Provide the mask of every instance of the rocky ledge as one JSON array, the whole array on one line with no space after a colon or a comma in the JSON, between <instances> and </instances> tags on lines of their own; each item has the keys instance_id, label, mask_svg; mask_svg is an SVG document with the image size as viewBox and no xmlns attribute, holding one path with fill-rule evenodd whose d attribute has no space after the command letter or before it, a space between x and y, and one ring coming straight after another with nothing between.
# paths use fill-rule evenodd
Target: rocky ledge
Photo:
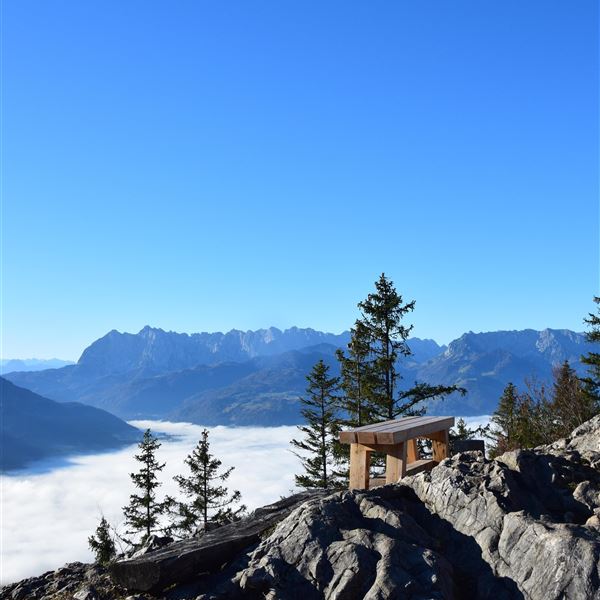
<instances>
[{"instance_id":1,"label":"rocky ledge","mask_svg":"<svg viewBox=\"0 0 600 600\"><path fill-rule=\"evenodd\" d=\"M114 567L110 587L96 586L94 599L123 598L125 589L136 598L219 600L227 598L301 600L324 598L342 600L409 598L414 599L600 599L600 415L575 430L570 437L545 447L509 452L492 461L475 452L457 454L428 473L421 473L396 484L365 491L347 491L312 498L293 509L288 515L223 563L188 561L189 569L176 557L203 545L202 538L180 542ZM169 563L177 564L178 582L159 576L149 590L140 592L133 573L137 569L167 573ZM45 599L74 598L46 587ZM1 598L14 598L19 586L4 589Z\"/></svg>"}]
</instances>

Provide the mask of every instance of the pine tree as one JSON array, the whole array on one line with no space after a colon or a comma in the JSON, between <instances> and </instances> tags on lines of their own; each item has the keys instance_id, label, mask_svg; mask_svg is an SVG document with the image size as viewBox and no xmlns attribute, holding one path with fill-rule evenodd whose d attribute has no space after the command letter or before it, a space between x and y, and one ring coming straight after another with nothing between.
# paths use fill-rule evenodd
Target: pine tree
<instances>
[{"instance_id":1,"label":"pine tree","mask_svg":"<svg viewBox=\"0 0 600 600\"><path fill-rule=\"evenodd\" d=\"M134 458L142 464L139 472L130 474L131 480L140 493L131 495L129 505L123 508L126 524L130 529L127 533L132 534L143 533L142 542L146 540L153 532L158 530L160 518L166 511L169 505L169 499L159 502L156 496L156 490L161 484L158 480L158 474L164 468L165 463L160 464L156 459L156 452L161 445L148 428L138 446L140 452Z\"/></svg>"},{"instance_id":2,"label":"pine tree","mask_svg":"<svg viewBox=\"0 0 600 600\"><path fill-rule=\"evenodd\" d=\"M463 418L457 418L456 427L450 430L450 439L454 441L460 441L473 439L476 436L480 436L487 437L489 433L489 425L481 426L473 429L469 427Z\"/></svg>"},{"instance_id":3,"label":"pine tree","mask_svg":"<svg viewBox=\"0 0 600 600\"><path fill-rule=\"evenodd\" d=\"M358 427L372 422L372 417L368 400L372 383L372 371L370 361L370 342L367 329L359 319L351 331L351 338L347 348L348 356L339 348L335 354L340 364L341 378L340 388L344 392L340 399L340 406L346 415L343 424L350 427Z\"/></svg>"},{"instance_id":4,"label":"pine tree","mask_svg":"<svg viewBox=\"0 0 600 600\"><path fill-rule=\"evenodd\" d=\"M116 547L110 532L110 525L103 515L94 535L93 535L88 538L88 544L95 556L97 563L106 566L116 557Z\"/></svg>"},{"instance_id":5,"label":"pine tree","mask_svg":"<svg viewBox=\"0 0 600 600\"><path fill-rule=\"evenodd\" d=\"M490 450L490 456L494 457L514 448L517 447L520 401L519 395L515 386L510 382L505 388L499 402L498 406L491 419L492 423L495 427L491 430L490 435L493 444Z\"/></svg>"},{"instance_id":6,"label":"pine tree","mask_svg":"<svg viewBox=\"0 0 600 600\"><path fill-rule=\"evenodd\" d=\"M457 391L464 395L466 390L455 386L433 385L415 382L414 387L399 392L399 385L402 378L398 370L398 361L413 354L406 342L413 326L405 326L401 320L414 309L415 301L405 302L390 280L382 273L379 280L375 282L375 292L368 295L367 299L358 304L362 317L359 321L364 331L363 337L369 342L369 361L368 414L371 421L395 419L398 415L424 414L422 406L426 400L440 398Z\"/></svg>"},{"instance_id":7,"label":"pine tree","mask_svg":"<svg viewBox=\"0 0 600 600\"><path fill-rule=\"evenodd\" d=\"M292 440L291 444L301 452L296 454L300 459L305 473L295 476L296 483L299 487L310 488L330 488L336 486L340 477L332 468L338 454L338 435L341 429L339 420L337 416L337 406L338 398L336 394L339 384L339 377L328 377L329 367L321 359L313 368L308 377L307 397L300 398L304 407L301 412L307 424L297 427L305 435L302 440Z\"/></svg>"},{"instance_id":8,"label":"pine tree","mask_svg":"<svg viewBox=\"0 0 600 600\"><path fill-rule=\"evenodd\" d=\"M566 360L560 367L554 370L553 396L550 408L555 425L554 437L567 437L572 430L597 414L598 408L592 395L586 391L584 382L578 377L574 370Z\"/></svg>"},{"instance_id":9,"label":"pine tree","mask_svg":"<svg viewBox=\"0 0 600 600\"><path fill-rule=\"evenodd\" d=\"M189 476L178 475L174 477L183 495L187 498L187 502L180 502L176 504L174 529L183 534L193 534L201 523L205 529L209 522L219 524L230 522L239 519L239 515L245 511L246 507L242 505L234 509L232 505L238 504L241 499L240 491L233 491L230 496L228 489L223 484L229 477L235 467L231 467L220 472L222 462L210 453L209 432L205 428L197 445L184 461L190 472Z\"/></svg>"},{"instance_id":10,"label":"pine tree","mask_svg":"<svg viewBox=\"0 0 600 600\"><path fill-rule=\"evenodd\" d=\"M393 419L398 414L396 396L397 386L401 377L397 370L397 361L400 356L409 356L411 352L406 342L412 328L404 326L402 322L403 317L414 310L415 300L404 303L402 296L397 293L392 282L382 273L379 280L375 282L376 292L368 294L367 298L358 305L362 315L361 323L370 342L370 353L372 357L372 368L373 380L371 390L371 405L376 417L383 419Z\"/></svg>"},{"instance_id":11,"label":"pine tree","mask_svg":"<svg viewBox=\"0 0 600 600\"><path fill-rule=\"evenodd\" d=\"M587 376L581 379L585 396L586 396L590 417L600 412L600 353L590 351L589 353L581 357L581 362L589 367ZM594 297L594 301L598 306L598 314L590 313L584 321L591 329L585 334L588 342L600 343L600 297Z\"/></svg>"}]
</instances>

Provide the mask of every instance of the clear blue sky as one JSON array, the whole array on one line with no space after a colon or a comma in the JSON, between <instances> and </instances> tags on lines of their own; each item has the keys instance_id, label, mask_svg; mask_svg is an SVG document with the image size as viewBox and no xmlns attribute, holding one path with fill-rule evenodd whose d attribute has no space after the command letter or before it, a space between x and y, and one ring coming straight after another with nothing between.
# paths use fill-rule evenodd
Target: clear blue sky
<instances>
[{"instance_id":1,"label":"clear blue sky","mask_svg":"<svg viewBox=\"0 0 600 600\"><path fill-rule=\"evenodd\" d=\"M596 0L408 1L155 1L3 0L3 356L77 358L86 345L112 328L136 332L146 324L185 332L300 325L338 332L353 325L357 302L365 297L379 273L385 270L406 299L416 299L415 335L446 342L466 331L552 327L580 329L599 287L598 129L598 9Z\"/></svg>"}]
</instances>

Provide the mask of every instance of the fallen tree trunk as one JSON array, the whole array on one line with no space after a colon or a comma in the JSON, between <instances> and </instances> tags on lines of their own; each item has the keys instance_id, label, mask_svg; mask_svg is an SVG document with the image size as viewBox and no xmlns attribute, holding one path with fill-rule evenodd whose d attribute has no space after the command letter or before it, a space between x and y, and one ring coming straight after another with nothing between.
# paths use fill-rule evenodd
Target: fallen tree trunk
<instances>
[{"instance_id":1,"label":"fallen tree trunk","mask_svg":"<svg viewBox=\"0 0 600 600\"><path fill-rule=\"evenodd\" d=\"M250 515L240 521L226 525L197 537L171 543L164 547L135 558L119 560L112 565L110 569L112 579L118 584L130 590L143 591L160 590L174 583L181 583L217 570L234 558L242 551L256 543L263 534L289 515L291 511L304 502L318 496L324 496L331 492L323 490L302 492L256 510Z\"/></svg>"}]
</instances>

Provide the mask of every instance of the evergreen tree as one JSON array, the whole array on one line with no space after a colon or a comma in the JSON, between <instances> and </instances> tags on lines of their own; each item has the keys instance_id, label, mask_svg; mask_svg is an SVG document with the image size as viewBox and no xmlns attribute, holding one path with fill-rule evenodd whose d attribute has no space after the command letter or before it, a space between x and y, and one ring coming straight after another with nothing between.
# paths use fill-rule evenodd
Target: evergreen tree
<instances>
[{"instance_id":1,"label":"evergreen tree","mask_svg":"<svg viewBox=\"0 0 600 600\"><path fill-rule=\"evenodd\" d=\"M297 427L305 435L302 440L292 440L291 444L302 453L296 453L300 459L305 473L295 476L296 483L299 487L310 488L332 488L339 482L339 474L333 471L333 464L338 456L340 424L337 414L337 406L338 398L336 394L339 384L339 377L328 377L329 367L321 359L313 368L308 377L307 397L300 398L304 407L301 412L307 424Z\"/></svg>"},{"instance_id":2,"label":"evergreen tree","mask_svg":"<svg viewBox=\"0 0 600 600\"><path fill-rule=\"evenodd\" d=\"M156 496L156 490L161 484L158 480L158 474L164 468L165 463L160 464L156 459L156 453L161 444L152 434L148 428L138 446L140 453L134 456L141 465L139 472L130 474L132 481L139 492L131 495L129 505L123 508L126 524L130 529L127 534L143 533L142 542L148 538L152 532L158 530L160 517L165 513L170 503L169 499L159 502Z\"/></svg>"},{"instance_id":3,"label":"evergreen tree","mask_svg":"<svg viewBox=\"0 0 600 600\"><path fill-rule=\"evenodd\" d=\"M88 538L88 544L95 556L97 563L106 566L116 557L116 547L110 532L110 527L108 522L103 515L94 535L93 535Z\"/></svg>"},{"instance_id":4,"label":"evergreen tree","mask_svg":"<svg viewBox=\"0 0 600 600\"><path fill-rule=\"evenodd\" d=\"M379 280L375 282L375 292L368 295L367 299L357 304L363 317L359 321L361 327L364 332L362 336L369 343L369 385L367 389L368 399L368 407L365 411L371 421L395 419L398 415L423 414L424 409L419 407L427 400L443 397L454 392L466 393L465 389L454 386L432 385L416 382L412 388L399 392L399 385L402 378L398 370L398 361L413 354L406 341L413 326L405 326L401 320L414 309L415 301L405 302L390 280L382 273Z\"/></svg>"},{"instance_id":5,"label":"evergreen tree","mask_svg":"<svg viewBox=\"0 0 600 600\"><path fill-rule=\"evenodd\" d=\"M233 491L230 495L227 488L223 484L229 477L235 467L231 467L220 472L222 462L210 453L209 432L205 428L197 445L184 461L190 472L189 476L178 475L174 478L188 502L176 502L174 529L184 534L192 535L201 523L205 529L209 522L221 524L240 519L239 515L245 511L246 507L242 505L234 509L232 505L238 504L241 499L240 491Z\"/></svg>"},{"instance_id":6,"label":"evergreen tree","mask_svg":"<svg viewBox=\"0 0 600 600\"><path fill-rule=\"evenodd\" d=\"M555 424L554 437L567 437L572 430L594 416L599 410L592 394L588 393L585 387L585 383L578 377L574 370L566 360L560 367L554 370L553 398L550 407Z\"/></svg>"},{"instance_id":7,"label":"evergreen tree","mask_svg":"<svg viewBox=\"0 0 600 600\"><path fill-rule=\"evenodd\" d=\"M590 417L600 412L600 353L591 351L581 358L581 362L588 366L588 373L586 377L582 378L583 388L587 401L587 407L590 414ZM600 297L594 297L594 302L598 305L597 314L590 313L584 321L591 329L585 334L588 342L600 343Z\"/></svg>"},{"instance_id":8,"label":"evergreen tree","mask_svg":"<svg viewBox=\"0 0 600 600\"><path fill-rule=\"evenodd\" d=\"M460 441L473 439L476 436L489 437L489 425L480 426L474 429L469 427L463 418L459 418L456 423L456 426L450 430L450 439L454 441Z\"/></svg>"},{"instance_id":9,"label":"evergreen tree","mask_svg":"<svg viewBox=\"0 0 600 600\"><path fill-rule=\"evenodd\" d=\"M337 350L336 355L340 364L341 378L340 388L344 392L340 399L340 406L346 415L343 424L350 427L358 427L372 422L372 416L368 399L370 394L372 382L372 368L370 362L370 342L367 329L361 321L356 321L355 326L351 331L351 338L347 348L348 356L340 349Z\"/></svg>"},{"instance_id":10,"label":"evergreen tree","mask_svg":"<svg viewBox=\"0 0 600 600\"><path fill-rule=\"evenodd\" d=\"M358 305L362 315L362 326L369 341L372 364L371 408L378 419L393 419L398 415L396 395L397 386L401 377L397 370L397 363L399 356L409 356L411 352L406 342L412 328L404 326L402 319L415 308L415 300L404 303L402 296L397 293L392 282L382 273L379 280L375 282L375 292L368 294L367 298Z\"/></svg>"},{"instance_id":11,"label":"evergreen tree","mask_svg":"<svg viewBox=\"0 0 600 600\"><path fill-rule=\"evenodd\" d=\"M520 404L520 399L516 387L510 382L505 388L499 402L498 406L491 419L492 424L495 426L490 432L490 437L492 441L492 446L490 450L490 456L494 457L514 448L517 447Z\"/></svg>"}]
</instances>

